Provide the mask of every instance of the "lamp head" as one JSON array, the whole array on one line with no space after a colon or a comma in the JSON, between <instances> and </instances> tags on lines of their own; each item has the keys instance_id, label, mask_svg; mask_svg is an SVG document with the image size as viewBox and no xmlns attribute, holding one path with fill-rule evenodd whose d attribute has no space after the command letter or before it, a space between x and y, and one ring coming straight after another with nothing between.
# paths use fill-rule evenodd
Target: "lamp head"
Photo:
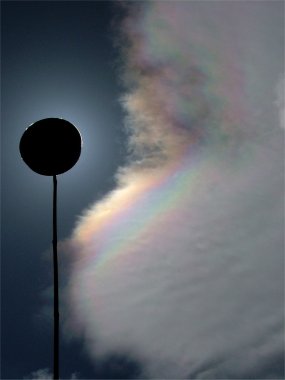
<instances>
[{"instance_id":1,"label":"lamp head","mask_svg":"<svg viewBox=\"0 0 285 380\"><path fill-rule=\"evenodd\" d=\"M20 141L20 153L23 160L32 170L41 175L52 176L64 173L73 167L80 157L82 142L81 136L77 128L72 124L64 119L56 118L48 118L37 121L26 129Z\"/></svg>"}]
</instances>

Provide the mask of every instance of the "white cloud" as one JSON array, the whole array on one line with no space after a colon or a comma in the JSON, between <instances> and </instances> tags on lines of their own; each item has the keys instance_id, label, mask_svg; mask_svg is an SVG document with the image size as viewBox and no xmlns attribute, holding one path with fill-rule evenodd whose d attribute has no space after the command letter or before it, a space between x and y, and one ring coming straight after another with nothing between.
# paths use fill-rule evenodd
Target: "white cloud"
<instances>
[{"instance_id":1,"label":"white cloud","mask_svg":"<svg viewBox=\"0 0 285 380\"><path fill-rule=\"evenodd\" d=\"M48 368L44 368L46 369L40 369L33 372L29 375L26 377L23 378L25 379L53 379L53 375L52 374Z\"/></svg>"},{"instance_id":2,"label":"white cloud","mask_svg":"<svg viewBox=\"0 0 285 380\"><path fill-rule=\"evenodd\" d=\"M53 379L53 375L49 369L47 368L43 368L45 369L40 369L33 372L29 375L26 377L23 378L25 379ZM77 373L73 373L70 378L71 380L76 379L78 379L78 375Z\"/></svg>"},{"instance_id":3,"label":"white cloud","mask_svg":"<svg viewBox=\"0 0 285 380\"><path fill-rule=\"evenodd\" d=\"M238 378L253 377L258 372L267 377L281 376L269 370L271 361L283 353L284 272L283 135L277 124L272 92L281 68L267 62L268 55L274 63L281 47L273 43L279 35L283 25L277 22L281 4L262 2L211 2L169 2L151 2L140 6L140 12L131 11L124 28L131 43L126 55L128 74L135 85L124 98L124 105L129 115L130 141L134 161L119 174L119 187L85 213L73 234L74 254L70 281L67 289L72 319L68 321L71 330L84 338L90 354L96 357L113 352L131 353L144 364L147 376L165 378Z\"/></svg>"},{"instance_id":4,"label":"white cloud","mask_svg":"<svg viewBox=\"0 0 285 380\"><path fill-rule=\"evenodd\" d=\"M285 129L285 80L283 77L279 82L276 87L276 99L274 103L275 103L278 108L279 112L280 122L280 127L284 129Z\"/></svg>"}]
</instances>

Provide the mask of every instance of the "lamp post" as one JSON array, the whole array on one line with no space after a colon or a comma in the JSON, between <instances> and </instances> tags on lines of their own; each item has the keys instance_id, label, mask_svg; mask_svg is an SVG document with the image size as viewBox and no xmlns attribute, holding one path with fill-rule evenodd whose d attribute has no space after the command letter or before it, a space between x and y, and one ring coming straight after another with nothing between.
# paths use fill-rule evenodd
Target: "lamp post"
<instances>
[{"instance_id":1,"label":"lamp post","mask_svg":"<svg viewBox=\"0 0 285 380\"><path fill-rule=\"evenodd\" d=\"M58 284L58 266L57 243L57 175L64 173L73 167L80 157L82 142L80 133L74 125L64 119L56 118L48 118L37 121L26 129L20 141L20 153L23 160L32 170L39 174L53 177L53 238L52 242L53 248L53 268L54 290L54 358L53 379L59 379L59 307Z\"/></svg>"}]
</instances>

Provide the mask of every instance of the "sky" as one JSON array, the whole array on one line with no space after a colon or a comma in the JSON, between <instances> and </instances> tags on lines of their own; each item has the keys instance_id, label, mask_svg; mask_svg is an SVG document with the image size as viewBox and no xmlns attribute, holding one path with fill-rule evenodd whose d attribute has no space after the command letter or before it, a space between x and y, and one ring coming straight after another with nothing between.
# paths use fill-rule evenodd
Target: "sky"
<instances>
[{"instance_id":1,"label":"sky","mask_svg":"<svg viewBox=\"0 0 285 380\"><path fill-rule=\"evenodd\" d=\"M102 379L164 378L169 379L284 379L284 7L284 1L217 1L38 1L32 2L2 1L1 134L1 205L1 379L23 379L52 378L52 264L51 259L52 179L32 172L21 160L18 145L25 128L35 121L48 117L62 117L74 124L82 133L83 147L80 159L74 168L58 178L59 198L58 218L61 326L60 368L61 378Z\"/></svg>"}]
</instances>

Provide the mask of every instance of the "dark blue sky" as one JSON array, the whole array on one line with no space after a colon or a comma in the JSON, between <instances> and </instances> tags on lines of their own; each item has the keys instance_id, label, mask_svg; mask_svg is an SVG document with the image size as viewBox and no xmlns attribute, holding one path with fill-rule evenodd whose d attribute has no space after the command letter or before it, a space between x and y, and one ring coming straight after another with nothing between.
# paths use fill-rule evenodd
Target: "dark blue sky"
<instances>
[{"instance_id":1,"label":"dark blue sky","mask_svg":"<svg viewBox=\"0 0 285 380\"><path fill-rule=\"evenodd\" d=\"M46 253L51 247L51 218L52 182L51 178L34 174L21 160L18 148L20 137L29 124L46 117L63 117L77 126L81 132L84 144L81 159L72 170L59 178L59 205L58 218L59 240L69 236L81 211L97 198L106 193L114 185L114 173L126 158L122 111L119 102L120 90L117 65L118 53L114 47L115 27L112 22L118 15L118 8L111 2L60 2L56 1L18 2L2 1L2 168L2 270L1 274L2 284L2 338L1 378L22 378L40 369L52 367L52 321L42 312L51 302L42 295L52 283L51 263ZM140 368L135 361L117 354L94 364L84 352L80 341L68 342L61 338L61 378L69 378L75 371L80 378L124 378L137 376Z\"/></svg>"}]
</instances>

